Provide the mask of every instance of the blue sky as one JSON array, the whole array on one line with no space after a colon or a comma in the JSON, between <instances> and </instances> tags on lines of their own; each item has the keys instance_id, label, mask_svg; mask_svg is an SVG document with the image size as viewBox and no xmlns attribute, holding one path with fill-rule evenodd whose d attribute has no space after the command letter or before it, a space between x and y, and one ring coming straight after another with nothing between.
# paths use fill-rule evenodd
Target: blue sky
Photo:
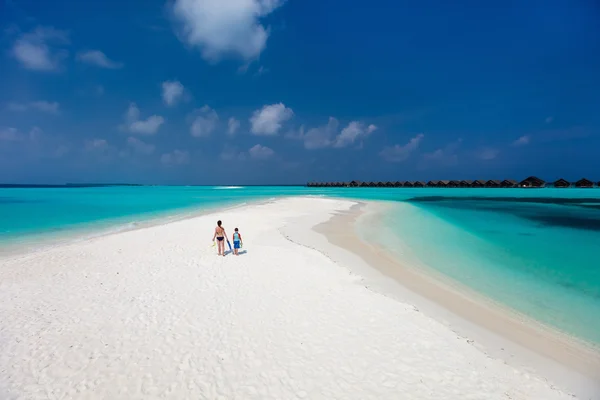
<instances>
[{"instance_id":1,"label":"blue sky","mask_svg":"<svg viewBox=\"0 0 600 400\"><path fill-rule=\"evenodd\" d=\"M127 182L167 184L242 184L303 183L307 181L523 178L532 174L546 179L587 177L600 180L600 6L595 0L461 1L426 0L416 1L384 0L339 2L303 0L131 0L127 2L59 0L0 0L0 183Z\"/></svg>"}]
</instances>

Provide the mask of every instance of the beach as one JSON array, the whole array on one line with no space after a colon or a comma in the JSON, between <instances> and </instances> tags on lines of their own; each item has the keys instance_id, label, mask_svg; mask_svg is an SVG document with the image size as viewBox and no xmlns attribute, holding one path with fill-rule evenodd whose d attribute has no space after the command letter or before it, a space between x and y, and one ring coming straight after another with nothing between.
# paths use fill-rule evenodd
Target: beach
<instances>
[{"instance_id":1,"label":"beach","mask_svg":"<svg viewBox=\"0 0 600 400\"><path fill-rule=\"evenodd\" d=\"M432 298L430 287L424 288L407 281L403 291L376 274L386 275L386 266L368 254L351 228L359 203L351 200L293 197L234 208L221 212L107 235L26 254L12 255L0 260L0 399L150 399L154 398L249 399L543 399L594 398L598 358L565 337L543 336L550 344L541 349L529 335L540 332L526 322L505 317L520 331L495 329L481 313L472 310L479 302L472 297L444 308L438 303L460 298L453 290ZM221 219L229 236L237 226L245 241L241 256L218 257L211 241L216 220ZM400 281L404 278L387 272L387 279ZM501 342L509 356L497 351Z\"/></svg>"}]
</instances>

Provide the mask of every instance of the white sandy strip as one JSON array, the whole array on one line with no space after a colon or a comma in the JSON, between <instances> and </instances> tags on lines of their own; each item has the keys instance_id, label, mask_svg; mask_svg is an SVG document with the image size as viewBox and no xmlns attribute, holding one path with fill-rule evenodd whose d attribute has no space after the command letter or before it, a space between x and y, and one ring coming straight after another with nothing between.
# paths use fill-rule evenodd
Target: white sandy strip
<instances>
[{"instance_id":1,"label":"white sandy strip","mask_svg":"<svg viewBox=\"0 0 600 400\"><path fill-rule=\"evenodd\" d=\"M407 305L375 293L358 284L361 280L322 254L289 241L279 233L279 228L303 215L318 215L320 221L326 221L334 210L349 209L351 202L320 199L295 198L232 210L219 215L230 234L237 224L245 240L246 255L218 257L210 244L216 216L206 216L135 231L121 233L4 261L0 268L0 399L298 399L566 399L572 397L552 389L544 379L510 367L500 361L491 359L439 323Z\"/></svg>"}]
</instances>

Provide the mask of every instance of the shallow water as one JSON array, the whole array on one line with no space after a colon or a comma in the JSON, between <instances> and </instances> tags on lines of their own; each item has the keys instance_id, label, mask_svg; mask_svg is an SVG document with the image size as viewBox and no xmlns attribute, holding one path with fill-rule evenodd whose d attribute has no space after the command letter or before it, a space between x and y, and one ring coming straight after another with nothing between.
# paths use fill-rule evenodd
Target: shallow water
<instances>
[{"instance_id":1,"label":"shallow water","mask_svg":"<svg viewBox=\"0 0 600 400\"><path fill-rule=\"evenodd\" d=\"M539 321L600 346L600 263L597 258L600 253L600 210L572 202L524 199L448 198L441 197L434 199L414 198L391 207L379 221L383 221L382 236L368 235L369 227L362 227L367 239L381 244L401 259L413 264L424 264L482 294Z\"/></svg>"},{"instance_id":2,"label":"shallow water","mask_svg":"<svg viewBox=\"0 0 600 400\"><path fill-rule=\"evenodd\" d=\"M152 219L207 210L215 210L251 201L294 195L313 195L390 201L392 205L376 235L364 225L360 230L367 238L385 246L398 257L408 259L414 264L423 264L499 302L540 321L589 341L600 344L600 189L518 189L356 188L254 187L161 187L157 186L117 187L41 188L0 188L0 255L4 244L24 243L33 246L50 238L125 228Z\"/></svg>"}]
</instances>

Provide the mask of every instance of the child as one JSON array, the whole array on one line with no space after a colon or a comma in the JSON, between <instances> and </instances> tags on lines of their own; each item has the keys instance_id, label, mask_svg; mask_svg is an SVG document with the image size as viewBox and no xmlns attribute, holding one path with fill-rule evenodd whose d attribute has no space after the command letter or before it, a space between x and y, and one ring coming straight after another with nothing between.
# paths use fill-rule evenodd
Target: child
<instances>
[{"instance_id":1,"label":"child","mask_svg":"<svg viewBox=\"0 0 600 400\"><path fill-rule=\"evenodd\" d=\"M238 255L238 251L241 247L243 244L241 236L238 230L238 228L235 228L233 236L234 252L235 255Z\"/></svg>"}]
</instances>

